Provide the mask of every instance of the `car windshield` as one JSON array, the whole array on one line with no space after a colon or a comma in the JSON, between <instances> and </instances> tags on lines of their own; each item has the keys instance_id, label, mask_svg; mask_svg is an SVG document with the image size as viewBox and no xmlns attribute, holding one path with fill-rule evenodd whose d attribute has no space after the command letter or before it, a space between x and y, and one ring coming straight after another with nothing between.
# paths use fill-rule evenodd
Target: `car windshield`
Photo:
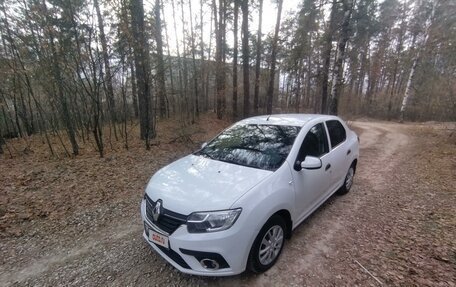
<instances>
[{"instance_id":1,"label":"car windshield","mask_svg":"<svg viewBox=\"0 0 456 287\"><path fill-rule=\"evenodd\" d=\"M296 137L300 131L300 127L292 126L270 125L244 124L239 124L231 127L223 132L195 154L217 160L245 166L268 170L275 170L281 166L290 151Z\"/></svg>"}]
</instances>

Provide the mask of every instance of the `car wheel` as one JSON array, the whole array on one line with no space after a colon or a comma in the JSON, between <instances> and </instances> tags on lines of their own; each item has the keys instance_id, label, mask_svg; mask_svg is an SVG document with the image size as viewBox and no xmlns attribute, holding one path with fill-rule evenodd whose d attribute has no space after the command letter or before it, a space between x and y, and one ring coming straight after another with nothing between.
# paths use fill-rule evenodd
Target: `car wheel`
<instances>
[{"instance_id":1,"label":"car wheel","mask_svg":"<svg viewBox=\"0 0 456 287\"><path fill-rule=\"evenodd\" d=\"M354 175L355 173L355 169L354 164L352 164L349 169L346 175L343 185L341 186L337 192L337 194L342 195L343 195L349 192L353 184Z\"/></svg>"},{"instance_id":2,"label":"car wheel","mask_svg":"<svg viewBox=\"0 0 456 287\"><path fill-rule=\"evenodd\" d=\"M264 272L274 265L278 258L283 248L285 237L286 224L283 218L278 215L273 215L262 228L256 238L252 246L249 256L248 268L255 273L259 273Z\"/></svg>"}]
</instances>

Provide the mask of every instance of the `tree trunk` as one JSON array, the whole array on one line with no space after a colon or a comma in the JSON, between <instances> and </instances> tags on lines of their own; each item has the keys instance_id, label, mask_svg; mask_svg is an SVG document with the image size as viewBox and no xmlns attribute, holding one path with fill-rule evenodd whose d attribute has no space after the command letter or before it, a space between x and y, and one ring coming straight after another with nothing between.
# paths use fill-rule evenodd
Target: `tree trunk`
<instances>
[{"instance_id":1,"label":"tree trunk","mask_svg":"<svg viewBox=\"0 0 456 287\"><path fill-rule=\"evenodd\" d=\"M234 21L233 26L234 24L233 31L234 38L233 57L233 87L232 108L232 114L233 120L236 120L237 116L237 109L238 87L238 16L239 4L239 0L235 0L234 5Z\"/></svg>"},{"instance_id":2,"label":"tree trunk","mask_svg":"<svg viewBox=\"0 0 456 287\"><path fill-rule=\"evenodd\" d=\"M140 126L140 135L141 139L145 140L146 149L150 149L150 139L155 137L154 117L151 108L151 87L149 81L150 66L148 53L149 49L144 30L144 9L142 0L130 0L131 17L132 25L132 29L134 40L134 56L135 68L138 92Z\"/></svg>"},{"instance_id":3,"label":"tree trunk","mask_svg":"<svg viewBox=\"0 0 456 287\"><path fill-rule=\"evenodd\" d=\"M194 84L193 93L194 97L193 98L194 101L192 107L192 123L196 122L195 121L195 117L198 118L199 116L199 102L198 81L198 74L196 62L196 49L195 38L193 22L193 16L191 2L190 0L189 3L190 20L191 40L192 61L193 69L193 75L192 73L193 81L193 86Z\"/></svg>"},{"instance_id":4,"label":"tree trunk","mask_svg":"<svg viewBox=\"0 0 456 287\"><path fill-rule=\"evenodd\" d=\"M111 67L110 69L108 50L107 46L107 42L104 30L104 21L100 9L98 0L94 0L94 4L96 11L98 20L98 24L100 33L100 40L101 42L103 59L105 71L105 75L104 80L106 84L106 95L111 118L114 123L117 122L117 118L116 114L114 93L113 89Z\"/></svg>"},{"instance_id":5,"label":"tree trunk","mask_svg":"<svg viewBox=\"0 0 456 287\"><path fill-rule=\"evenodd\" d=\"M165 74L165 69L163 55L162 25L161 20L160 13L161 1L157 0L155 2L155 10L154 8L155 16L155 35L157 50L156 61L157 59L157 78L158 88L159 110L159 114L160 118L169 117L168 108L166 104L166 97Z\"/></svg>"},{"instance_id":6,"label":"tree trunk","mask_svg":"<svg viewBox=\"0 0 456 287\"><path fill-rule=\"evenodd\" d=\"M244 105L243 109L244 117L248 117L250 113L250 78L249 49L249 31L248 27L249 23L248 22L249 18L248 12L249 14L248 7L248 0L242 0L241 7L242 12L243 16L242 23L242 43L243 65L243 75Z\"/></svg>"},{"instance_id":7,"label":"tree trunk","mask_svg":"<svg viewBox=\"0 0 456 287\"><path fill-rule=\"evenodd\" d=\"M306 99L305 104L306 108L310 108L311 98L311 86L312 72L310 66L311 68L311 61L313 50L311 47L310 50L307 61L307 66L306 81L307 79L306 88Z\"/></svg>"},{"instance_id":8,"label":"tree trunk","mask_svg":"<svg viewBox=\"0 0 456 287\"><path fill-rule=\"evenodd\" d=\"M167 22L164 26L165 31L165 35L167 51L167 65L169 72L170 85L171 93L171 103L168 103L168 99L166 97L167 109L167 116L169 117L171 113L171 107L172 105L172 110L174 115L176 113L176 109L175 105L174 96L173 97L175 90L174 81L173 64L171 56L170 48L169 37L167 26ZM161 17L165 17L164 7L165 6L161 5ZM166 18L165 21L166 22Z\"/></svg>"},{"instance_id":9,"label":"tree trunk","mask_svg":"<svg viewBox=\"0 0 456 287\"><path fill-rule=\"evenodd\" d=\"M343 77L343 65L345 54L345 49L349 38L350 22L351 16L353 9L354 4L353 3L354 0L345 0L341 3L343 3L344 18L343 20L341 34L338 46L337 58L335 64L334 75L335 75L333 83L329 106L329 114L337 115L338 111L338 102L341 92Z\"/></svg>"},{"instance_id":10,"label":"tree trunk","mask_svg":"<svg viewBox=\"0 0 456 287\"><path fill-rule=\"evenodd\" d=\"M136 74L133 61L130 61L131 82L132 90L132 100L133 104L134 116L136 118L138 118L139 114L138 107L138 96L137 89Z\"/></svg>"},{"instance_id":11,"label":"tree trunk","mask_svg":"<svg viewBox=\"0 0 456 287\"><path fill-rule=\"evenodd\" d=\"M217 119L222 119L225 111L225 72L223 60L224 48L224 44L223 39L225 38L223 34L223 24L224 8L225 0L219 0L218 15L218 22L215 18L216 26L216 99L217 97L216 106ZM214 0L214 5L215 11L217 11Z\"/></svg>"},{"instance_id":12,"label":"tree trunk","mask_svg":"<svg viewBox=\"0 0 456 287\"><path fill-rule=\"evenodd\" d=\"M255 78L254 99L254 104L253 110L254 108L254 114L256 115L258 114L259 106L259 100L260 78L261 57L262 51L262 28L263 0L259 0L259 21L257 37L256 55L255 74Z\"/></svg>"},{"instance_id":13,"label":"tree trunk","mask_svg":"<svg viewBox=\"0 0 456 287\"><path fill-rule=\"evenodd\" d=\"M405 16L405 12L406 10L404 6L402 18L399 30L399 33L396 46L394 58L393 69L393 75L392 84L389 95L388 102L387 116L387 120L391 120L392 101L395 95L397 79L398 70L399 66L400 53L402 52L403 46L403 40L406 28Z\"/></svg>"},{"instance_id":14,"label":"tree trunk","mask_svg":"<svg viewBox=\"0 0 456 287\"><path fill-rule=\"evenodd\" d=\"M125 60L129 63L126 65L130 71L126 73L128 78L128 73L130 73L131 95L132 102L134 115L134 119L137 119L139 115L138 106L138 102L136 81L134 63L134 56L132 48L134 45L134 40L131 34L131 22L129 18L129 12L128 14L129 6L129 0L122 0L121 3L122 7L121 8L121 18L120 20L121 24L122 34L126 39L128 51L127 55Z\"/></svg>"},{"instance_id":15,"label":"tree trunk","mask_svg":"<svg viewBox=\"0 0 456 287\"><path fill-rule=\"evenodd\" d=\"M206 76L205 83L206 83L205 88L205 104L206 110L209 110L209 93L210 79L210 75L209 71L213 71L213 65L211 65L212 48L213 38L212 36L213 32L213 27L217 25L217 13L215 8L214 8L211 14L210 25L210 30L209 34L210 36L208 48L208 55L207 59L208 59ZM213 104L212 109L214 109L215 105L214 106ZM213 3L215 3L215 0L213 0Z\"/></svg>"},{"instance_id":16,"label":"tree trunk","mask_svg":"<svg viewBox=\"0 0 456 287\"><path fill-rule=\"evenodd\" d=\"M405 91L404 95L400 109L400 122L403 122L405 112L407 108L408 101L411 95L411 90L412 82L421 54L422 50L425 49L427 42L429 38L429 30L432 24L435 13L436 7L438 3L438 0L433 2L432 13L426 21L424 34L424 38L421 45L419 45L418 50L413 60L413 62L407 82Z\"/></svg>"},{"instance_id":17,"label":"tree trunk","mask_svg":"<svg viewBox=\"0 0 456 287\"><path fill-rule=\"evenodd\" d=\"M411 87L413 78L415 73L419 58L420 54L418 51L415 57L414 56L413 62L407 82L406 87L401 105L400 110L400 122L403 122L404 118L404 114L407 107L408 101L411 94Z\"/></svg>"},{"instance_id":18,"label":"tree trunk","mask_svg":"<svg viewBox=\"0 0 456 287\"><path fill-rule=\"evenodd\" d=\"M181 118L183 122L185 118L184 105L184 99L185 95L184 92L184 88L182 72L183 68L182 67L182 60L180 54L180 47L178 37L175 37L176 42L177 62L178 69L179 89L179 102L178 106L180 111L179 111ZM177 35L177 29L176 14L175 9L174 0L171 0L173 17L173 26L175 35Z\"/></svg>"},{"instance_id":19,"label":"tree trunk","mask_svg":"<svg viewBox=\"0 0 456 287\"><path fill-rule=\"evenodd\" d=\"M332 5L328 27L324 35L323 61L321 91L322 92L321 97L321 108L320 112L324 114L327 113L328 85L329 74L329 70L331 59L332 42L334 30L335 20L335 15L337 8L337 0L333 0Z\"/></svg>"},{"instance_id":20,"label":"tree trunk","mask_svg":"<svg viewBox=\"0 0 456 287\"><path fill-rule=\"evenodd\" d=\"M278 3L278 8L276 24L275 28L275 32L272 45L271 66L269 82L268 90L267 95L267 109L266 113L271 115L272 111L273 98L275 78L276 61L278 46L277 41L278 43L278 36L280 27L281 15L282 10L283 0L279 0Z\"/></svg>"},{"instance_id":21,"label":"tree trunk","mask_svg":"<svg viewBox=\"0 0 456 287\"><path fill-rule=\"evenodd\" d=\"M200 0L200 43L201 61L200 70L201 88L202 96L204 103L204 109L206 112L208 108L206 104L207 92L205 86L208 83L205 83L206 65L205 61L204 42L204 33L203 27L204 29L203 18L203 0Z\"/></svg>"},{"instance_id":22,"label":"tree trunk","mask_svg":"<svg viewBox=\"0 0 456 287\"><path fill-rule=\"evenodd\" d=\"M301 85L302 77L301 72L299 67L298 70L296 72L296 91L295 93L296 97L295 112L298 113L300 112L301 92ZM299 66L303 65L301 64L301 62Z\"/></svg>"},{"instance_id":23,"label":"tree trunk","mask_svg":"<svg viewBox=\"0 0 456 287\"><path fill-rule=\"evenodd\" d=\"M15 93L13 93L13 104L15 119L16 126L18 131L18 135L22 138L24 137L20 123L19 116L19 110L17 104L17 99ZM13 83L14 85L16 81L14 79Z\"/></svg>"},{"instance_id":24,"label":"tree trunk","mask_svg":"<svg viewBox=\"0 0 456 287\"><path fill-rule=\"evenodd\" d=\"M187 120L191 115L193 118L193 102L190 98L190 97L188 93L188 72L187 59L186 30L185 16L184 9L184 4L182 0L181 5L181 19L182 25L183 49L182 54L183 62L183 71L182 69L183 74L184 92L185 108L184 115L185 113Z\"/></svg>"}]
</instances>

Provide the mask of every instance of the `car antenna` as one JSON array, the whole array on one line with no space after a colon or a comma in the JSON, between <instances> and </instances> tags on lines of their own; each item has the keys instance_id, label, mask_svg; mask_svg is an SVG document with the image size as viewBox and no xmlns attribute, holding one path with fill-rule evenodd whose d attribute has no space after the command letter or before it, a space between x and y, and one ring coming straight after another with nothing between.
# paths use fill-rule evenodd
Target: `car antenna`
<instances>
[{"instance_id":1,"label":"car antenna","mask_svg":"<svg viewBox=\"0 0 456 287\"><path fill-rule=\"evenodd\" d=\"M267 118L266 121L269 121L270 116L271 118L271 113Z\"/></svg>"}]
</instances>

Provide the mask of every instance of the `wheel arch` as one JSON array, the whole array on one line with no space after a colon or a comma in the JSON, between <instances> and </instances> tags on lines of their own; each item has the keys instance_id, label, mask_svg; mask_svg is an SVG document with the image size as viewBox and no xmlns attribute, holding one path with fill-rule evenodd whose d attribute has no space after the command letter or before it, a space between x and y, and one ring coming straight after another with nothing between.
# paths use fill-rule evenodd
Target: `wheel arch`
<instances>
[{"instance_id":1,"label":"wheel arch","mask_svg":"<svg viewBox=\"0 0 456 287\"><path fill-rule=\"evenodd\" d=\"M289 211L285 209L281 209L273 214L270 218L274 216L274 215L278 215L282 217L284 220L286 224L285 237L288 239L290 239L292 234L292 227L293 225L290 212Z\"/></svg>"},{"instance_id":2,"label":"wheel arch","mask_svg":"<svg viewBox=\"0 0 456 287\"><path fill-rule=\"evenodd\" d=\"M356 157L352 162L352 164L351 164L354 168L354 172L356 172L357 164L358 160Z\"/></svg>"}]
</instances>

